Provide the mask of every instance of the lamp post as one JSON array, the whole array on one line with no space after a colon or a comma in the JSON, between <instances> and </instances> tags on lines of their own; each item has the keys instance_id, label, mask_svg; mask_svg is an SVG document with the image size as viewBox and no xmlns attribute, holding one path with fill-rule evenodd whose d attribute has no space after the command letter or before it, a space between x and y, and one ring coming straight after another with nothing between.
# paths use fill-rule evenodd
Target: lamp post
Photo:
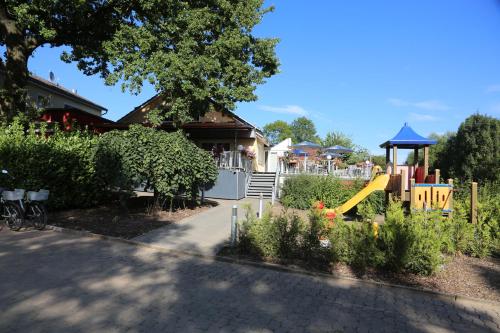
<instances>
[{"instance_id":1,"label":"lamp post","mask_svg":"<svg viewBox=\"0 0 500 333\"><path fill-rule=\"evenodd\" d=\"M331 163L332 157L329 153L327 156L328 164L328 173L332 172L331 171Z\"/></svg>"}]
</instances>

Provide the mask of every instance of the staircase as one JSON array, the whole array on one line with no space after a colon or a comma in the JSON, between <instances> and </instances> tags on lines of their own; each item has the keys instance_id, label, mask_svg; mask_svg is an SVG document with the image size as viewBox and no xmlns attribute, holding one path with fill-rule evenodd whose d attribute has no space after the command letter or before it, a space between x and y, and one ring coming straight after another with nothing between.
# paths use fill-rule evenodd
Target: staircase
<instances>
[{"instance_id":1,"label":"staircase","mask_svg":"<svg viewBox=\"0 0 500 333\"><path fill-rule=\"evenodd\" d=\"M247 190L246 196L253 198L259 198L261 192L264 198L272 198L272 190L274 185L276 173L272 172L254 172L251 177Z\"/></svg>"}]
</instances>

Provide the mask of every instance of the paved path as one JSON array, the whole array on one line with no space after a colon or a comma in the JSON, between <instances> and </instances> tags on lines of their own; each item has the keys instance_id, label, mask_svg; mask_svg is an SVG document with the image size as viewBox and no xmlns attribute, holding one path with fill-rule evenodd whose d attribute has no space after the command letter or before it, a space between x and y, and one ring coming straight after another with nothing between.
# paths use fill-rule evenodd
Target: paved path
<instances>
[{"instance_id":1,"label":"paved path","mask_svg":"<svg viewBox=\"0 0 500 333\"><path fill-rule=\"evenodd\" d=\"M499 332L500 306L467 300L452 301L448 298L407 290L342 279L327 279L209 260L187 255L175 256L126 244L47 231L43 232L31 231L13 233L4 229L0 234L0 332L202 332L370 332Z\"/></svg>"},{"instance_id":2,"label":"paved path","mask_svg":"<svg viewBox=\"0 0 500 333\"><path fill-rule=\"evenodd\" d=\"M149 232L134 239L138 241L161 246L165 248L204 254L205 255L215 255L221 247L229 242L230 232L231 210L233 205L238 205L238 211L239 219L243 219L245 211L243 207L249 204L253 207L254 211L258 210L258 199L245 199L240 201L224 200L217 200L218 206L189 217L180 221Z\"/></svg>"}]
</instances>

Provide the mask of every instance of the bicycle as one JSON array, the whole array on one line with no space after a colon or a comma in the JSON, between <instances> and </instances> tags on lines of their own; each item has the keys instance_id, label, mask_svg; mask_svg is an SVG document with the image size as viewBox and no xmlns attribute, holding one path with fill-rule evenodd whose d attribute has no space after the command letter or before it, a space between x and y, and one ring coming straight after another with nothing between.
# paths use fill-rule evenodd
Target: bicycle
<instances>
[{"instance_id":1,"label":"bicycle","mask_svg":"<svg viewBox=\"0 0 500 333\"><path fill-rule=\"evenodd\" d=\"M0 206L1 216L7 226L12 230L16 231L20 230L24 223L24 213L18 203L22 201L24 193L13 191L7 191L0 187ZM2 227L3 223L0 223L0 230Z\"/></svg>"},{"instance_id":2,"label":"bicycle","mask_svg":"<svg viewBox=\"0 0 500 333\"><path fill-rule=\"evenodd\" d=\"M27 220L36 230L43 230L47 223L47 211L43 202L44 201L48 200L49 190L31 191L26 192L24 189L14 189L14 191L1 191L1 196L0 200L3 208L2 212L3 212L2 216L5 220L5 224L13 231L19 231L24 226ZM2 170L2 173L8 175L13 178L9 174L7 170Z\"/></svg>"},{"instance_id":3,"label":"bicycle","mask_svg":"<svg viewBox=\"0 0 500 333\"><path fill-rule=\"evenodd\" d=\"M38 191L27 191L24 204L22 207L24 211L24 215L25 221L29 221L34 228L38 230L43 230L46 225L48 220L46 207L42 202L47 200L50 192L42 189Z\"/></svg>"}]
</instances>

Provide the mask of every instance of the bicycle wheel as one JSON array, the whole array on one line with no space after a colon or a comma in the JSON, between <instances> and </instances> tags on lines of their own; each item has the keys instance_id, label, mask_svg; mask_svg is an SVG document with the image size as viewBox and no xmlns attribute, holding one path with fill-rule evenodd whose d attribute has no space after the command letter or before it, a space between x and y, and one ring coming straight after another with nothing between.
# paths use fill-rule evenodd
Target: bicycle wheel
<instances>
[{"instance_id":1,"label":"bicycle wheel","mask_svg":"<svg viewBox=\"0 0 500 333\"><path fill-rule=\"evenodd\" d=\"M4 203L4 208L5 220L7 225L11 230L15 231L19 231L22 227L24 223L24 221L23 214L21 209L16 203L8 201Z\"/></svg>"},{"instance_id":2,"label":"bicycle wheel","mask_svg":"<svg viewBox=\"0 0 500 333\"><path fill-rule=\"evenodd\" d=\"M43 230L45 227L47 223L47 215L45 206L42 203L38 202L32 202L29 204L27 216L31 221L34 227L38 230Z\"/></svg>"}]
</instances>

